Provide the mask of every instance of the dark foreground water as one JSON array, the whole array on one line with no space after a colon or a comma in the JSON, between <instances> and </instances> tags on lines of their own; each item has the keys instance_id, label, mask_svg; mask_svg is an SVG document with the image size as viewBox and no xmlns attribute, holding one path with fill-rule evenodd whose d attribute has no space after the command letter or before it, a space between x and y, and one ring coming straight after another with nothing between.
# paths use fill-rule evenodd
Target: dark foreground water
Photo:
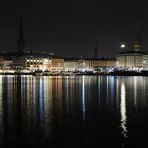
<instances>
[{"instance_id":1,"label":"dark foreground water","mask_svg":"<svg viewBox=\"0 0 148 148\"><path fill-rule=\"evenodd\" d=\"M0 77L0 148L7 147L13 148L17 146L21 147L30 146L37 148L42 146L51 147L77 148L80 147L98 147L102 148L107 147L107 148L112 147L116 148L125 147L133 148L134 147L140 147L138 148L148 147L148 77L130 77L98 76L54 77L47 76L43 77L23 76L1 76Z\"/></svg>"}]
</instances>

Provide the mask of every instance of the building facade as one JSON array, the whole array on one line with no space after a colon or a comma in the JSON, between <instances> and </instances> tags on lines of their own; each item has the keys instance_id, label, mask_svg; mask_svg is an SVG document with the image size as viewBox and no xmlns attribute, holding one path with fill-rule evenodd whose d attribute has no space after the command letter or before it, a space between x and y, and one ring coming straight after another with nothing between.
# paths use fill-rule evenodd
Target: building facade
<instances>
[{"instance_id":1,"label":"building facade","mask_svg":"<svg viewBox=\"0 0 148 148\"><path fill-rule=\"evenodd\" d=\"M78 68L78 60L76 59L65 59L64 62L64 71L66 71L69 72L67 71L71 72L75 72Z\"/></svg>"},{"instance_id":2,"label":"building facade","mask_svg":"<svg viewBox=\"0 0 148 148\"><path fill-rule=\"evenodd\" d=\"M92 70L96 67L115 67L116 65L116 59L112 58L103 58L99 59L86 59L86 64L88 68Z\"/></svg>"},{"instance_id":3,"label":"building facade","mask_svg":"<svg viewBox=\"0 0 148 148\"><path fill-rule=\"evenodd\" d=\"M125 51L127 52L122 52L118 55L116 59L117 60L116 64L117 62L117 67L124 68L129 68L127 69L132 68L142 68L143 66L143 54L144 56L143 52L139 51Z\"/></svg>"},{"instance_id":4,"label":"building facade","mask_svg":"<svg viewBox=\"0 0 148 148\"><path fill-rule=\"evenodd\" d=\"M143 68L144 70L148 70L148 54L144 54L146 55L143 55Z\"/></svg>"},{"instance_id":5,"label":"building facade","mask_svg":"<svg viewBox=\"0 0 148 148\"><path fill-rule=\"evenodd\" d=\"M144 55L142 42L141 37L139 32L137 32L136 35L136 40L132 50L125 50L119 53L116 58L117 62L117 67L129 69L133 69L138 68L138 69L143 67L143 55Z\"/></svg>"},{"instance_id":6,"label":"building facade","mask_svg":"<svg viewBox=\"0 0 148 148\"><path fill-rule=\"evenodd\" d=\"M51 62L52 68L51 66L51 71L63 71L64 69L64 59L62 58L55 57L57 58L52 58Z\"/></svg>"}]
</instances>

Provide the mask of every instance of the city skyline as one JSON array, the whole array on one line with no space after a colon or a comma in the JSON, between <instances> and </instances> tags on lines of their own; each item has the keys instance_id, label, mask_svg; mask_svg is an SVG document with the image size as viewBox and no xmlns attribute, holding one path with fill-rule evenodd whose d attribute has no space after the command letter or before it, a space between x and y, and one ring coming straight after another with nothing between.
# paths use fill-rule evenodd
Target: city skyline
<instances>
[{"instance_id":1,"label":"city skyline","mask_svg":"<svg viewBox=\"0 0 148 148\"><path fill-rule=\"evenodd\" d=\"M10 3L2 2L1 8L1 12L0 37L1 41L0 48L0 52L5 51L12 51L17 50L17 42L19 27L20 18L23 17L24 22L24 26L25 48L33 50L44 50L48 49L57 55L76 57L84 56L85 57L94 57L94 45L97 41L98 53L98 57L114 57L121 51L120 46L121 41L128 42L129 46L133 45L135 40L136 33L137 21L140 20L141 22L141 28L142 38L144 46L144 50L147 50L148 47L147 40L148 33L147 28L148 21L146 17L146 3L144 0L139 3L136 1L124 1L124 3L116 2L114 1L106 3L101 1L82 2L76 2L71 4L65 1L59 2L58 1L50 2L45 0L42 2L36 1L20 1L16 0Z\"/></svg>"}]
</instances>

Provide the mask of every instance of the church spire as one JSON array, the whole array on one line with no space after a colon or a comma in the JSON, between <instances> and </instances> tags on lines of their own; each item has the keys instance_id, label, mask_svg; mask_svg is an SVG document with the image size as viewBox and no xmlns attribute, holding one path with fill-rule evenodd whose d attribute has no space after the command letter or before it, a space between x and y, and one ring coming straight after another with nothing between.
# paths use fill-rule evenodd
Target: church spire
<instances>
[{"instance_id":1,"label":"church spire","mask_svg":"<svg viewBox=\"0 0 148 148\"><path fill-rule=\"evenodd\" d=\"M24 50L24 38L23 25L23 19L21 18L19 26L19 31L17 45L17 50L20 54L21 51L21 54Z\"/></svg>"},{"instance_id":2,"label":"church spire","mask_svg":"<svg viewBox=\"0 0 148 148\"><path fill-rule=\"evenodd\" d=\"M143 48L141 36L141 23L139 20L137 23L136 39L134 46L134 50L137 51L142 51Z\"/></svg>"},{"instance_id":3,"label":"church spire","mask_svg":"<svg viewBox=\"0 0 148 148\"><path fill-rule=\"evenodd\" d=\"M94 44L94 58L98 58L98 46L96 41Z\"/></svg>"}]
</instances>

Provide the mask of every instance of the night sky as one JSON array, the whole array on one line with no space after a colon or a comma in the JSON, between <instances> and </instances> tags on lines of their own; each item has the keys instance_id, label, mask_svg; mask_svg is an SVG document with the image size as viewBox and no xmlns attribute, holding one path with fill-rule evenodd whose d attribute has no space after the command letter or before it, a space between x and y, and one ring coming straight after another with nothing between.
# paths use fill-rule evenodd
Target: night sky
<instances>
[{"instance_id":1,"label":"night sky","mask_svg":"<svg viewBox=\"0 0 148 148\"><path fill-rule=\"evenodd\" d=\"M19 21L22 16L24 21L24 26L25 48L33 50L45 50L49 49L57 55L67 56L74 57L93 57L94 45L96 41L98 45L98 57L115 57L121 49L120 50L120 45L123 41L129 43L129 49L133 42L134 44L136 30L137 26L137 23L140 19L141 25L141 29L143 42L145 50L148 50L148 9L147 0L138 0L140 1L132 0L120 0L116 1L112 0L98 0L96 1L92 0L88 1L76 0L71 0L67 1L61 0L60 1L54 0L2 0L0 6L0 51L15 51L17 46L17 39L19 27Z\"/></svg>"}]
</instances>

